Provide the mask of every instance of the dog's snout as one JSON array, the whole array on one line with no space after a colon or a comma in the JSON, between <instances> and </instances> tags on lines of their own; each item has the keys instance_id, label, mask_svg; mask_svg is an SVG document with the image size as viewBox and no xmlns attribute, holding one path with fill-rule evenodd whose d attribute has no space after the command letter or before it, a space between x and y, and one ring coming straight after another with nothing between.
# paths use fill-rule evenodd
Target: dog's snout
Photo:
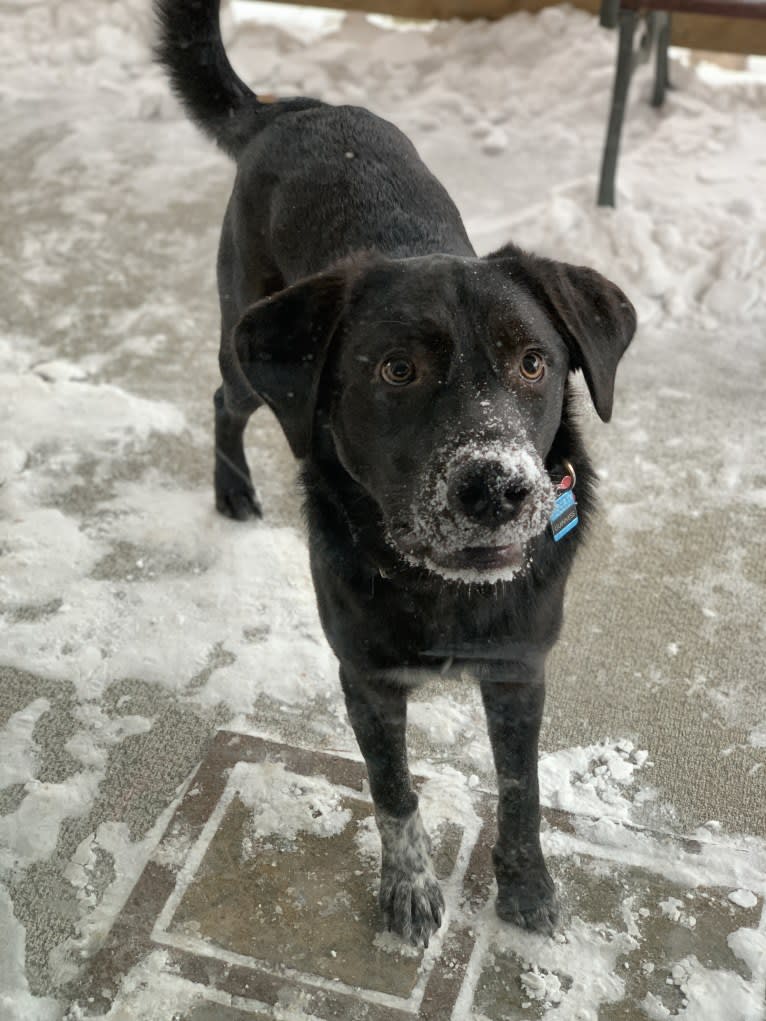
<instances>
[{"instance_id":1,"label":"dog's snout","mask_svg":"<svg viewBox=\"0 0 766 1021\"><path fill-rule=\"evenodd\" d=\"M453 511L464 517L488 527L497 527L510 521L517 516L523 502L530 493L528 484L497 461L484 461L467 465L454 473L448 485L448 502Z\"/></svg>"}]
</instances>

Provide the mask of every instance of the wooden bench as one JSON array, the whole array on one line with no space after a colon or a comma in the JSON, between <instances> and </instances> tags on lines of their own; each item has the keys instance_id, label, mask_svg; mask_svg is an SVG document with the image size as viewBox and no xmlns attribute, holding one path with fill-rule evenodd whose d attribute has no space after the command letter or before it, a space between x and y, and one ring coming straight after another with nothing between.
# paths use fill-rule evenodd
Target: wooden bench
<instances>
[{"instance_id":1,"label":"wooden bench","mask_svg":"<svg viewBox=\"0 0 766 1021\"><path fill-rule=\"evenodd\" d=\"M672 13L677 13L724 17L736 19L766 19L766 0L603 0L600 17L602 26L619 28L617 60L610 113L602 162L597 203L602 206L615 206L615 179L621 132L630 81L634 70L639 64L649 60L653 49L656 53L653 91L650 104L656 107L662 106L668 86L668 47L670 39ZM637 47L633 44L640 20L645 22L644 33Z\"/></svg>"}]
</instances>

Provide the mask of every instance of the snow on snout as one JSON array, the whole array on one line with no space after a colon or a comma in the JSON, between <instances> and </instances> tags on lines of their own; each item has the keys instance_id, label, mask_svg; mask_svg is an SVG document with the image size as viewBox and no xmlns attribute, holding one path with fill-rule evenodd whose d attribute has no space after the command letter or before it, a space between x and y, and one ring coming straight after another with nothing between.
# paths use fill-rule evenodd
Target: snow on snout
<instances>
[{"instance_id":1,"label":"snow on snout","mask_svg":"<svg viewBox=\"0 0 766 1021\"><path fill-rule=\"evenodd\" d=\"M444 448L435 455L423 475L423 484L411 508L411 529L403 543L414 553L427 549L444 553L451 553L471 547L524 544L542 532L547 525L554 502L554 488L540 457L532 447L524 443L483 442L476 440L458 447ZM503 476L528 492L513 520L492 527L468 518L450 505L449 496L450 483L457 473L469 466L478 469L496 464Z\"/></svg>"}]
</instances>

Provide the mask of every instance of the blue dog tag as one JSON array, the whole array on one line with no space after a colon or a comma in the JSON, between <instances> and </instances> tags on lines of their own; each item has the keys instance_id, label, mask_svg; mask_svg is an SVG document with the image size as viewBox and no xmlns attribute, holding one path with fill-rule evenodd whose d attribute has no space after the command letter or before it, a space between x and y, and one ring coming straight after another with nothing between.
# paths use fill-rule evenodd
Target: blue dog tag
<instances>
[{"instance_id":1,"label":"blue dog tag","mask_svg":"<svg viewBox=\"0 0 766 1021\"><path fill-rule=\"evenodd\" d=\"M559 541L579 524L579 519L576 500L572 491L569 487L557 496L550 519L552 534L555 541Z\"/></svg>"}]
</instances>

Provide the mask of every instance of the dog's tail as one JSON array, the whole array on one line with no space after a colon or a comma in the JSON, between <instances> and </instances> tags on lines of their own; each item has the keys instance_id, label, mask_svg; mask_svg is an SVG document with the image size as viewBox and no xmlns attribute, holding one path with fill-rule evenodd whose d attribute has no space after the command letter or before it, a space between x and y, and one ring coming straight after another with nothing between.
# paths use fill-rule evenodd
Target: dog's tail
<instances>
[{"instance_id":1,"label":"dog's tail","mask_svg":"<svg viewBox=\"0 0 766 1021\"><path fill-rule=\"evenodd\" d=\"M167 71L172 87L192 120L229 155L236 159L261 125L263 111L269 110L272 117L284 110L316 105L316 101L296 100L262 103L257 96L238 76L228 60L221 37L219 19L220 0L154 0L154 10L158 25L158 39L154 50L156 59Z\"/></svg>"}]
</instances>

